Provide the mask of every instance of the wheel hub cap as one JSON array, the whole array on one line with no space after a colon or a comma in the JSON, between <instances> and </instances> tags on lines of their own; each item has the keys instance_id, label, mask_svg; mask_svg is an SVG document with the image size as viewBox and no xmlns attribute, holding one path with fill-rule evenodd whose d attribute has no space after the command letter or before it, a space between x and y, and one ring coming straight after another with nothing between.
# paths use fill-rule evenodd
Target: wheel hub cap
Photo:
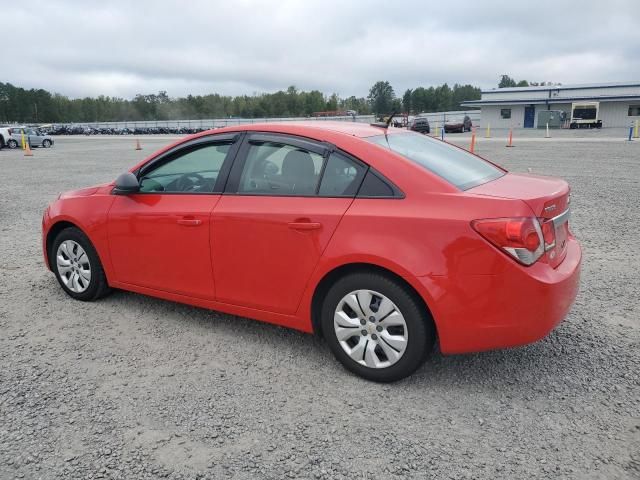
<instances>
[{"instance_id":1,"label":"wheel hub cap","mask_svg":"<svg viewBox=\"0 0 640 480\"><path fill-rule=\"evenodd\" d=\"M399 361L406 349L408 342L408 331L405 319L395 304L387 297L377 292L370 290L356 290L344 296L338 304L334 314L334 328L336 336L343 350L356 362L370 368L386 368Z\"/></svg>"},{"instance_id":2,"label":"wheel hub cap","mask_svg":"<svg viewBox=\"0 0 640 480\"><path fill-rule=\"evenodd\" d=\"M91 279L91 268L88 256L83 248L76 242L72 240L66 240L60 244L57 250L56 257L57 269L59 277L66 287L73 292L78 293L84 292L89 286Z\"/></svg>"}]
</instances>

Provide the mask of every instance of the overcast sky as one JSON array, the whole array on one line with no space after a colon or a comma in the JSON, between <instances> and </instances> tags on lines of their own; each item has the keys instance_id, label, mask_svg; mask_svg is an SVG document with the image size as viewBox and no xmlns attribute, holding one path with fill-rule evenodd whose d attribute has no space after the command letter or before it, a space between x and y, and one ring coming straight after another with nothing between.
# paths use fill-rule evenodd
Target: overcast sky
<instances>
[{"instance_id":1,"label":"overcast sky","mask_svg":"<svg viewBox=\"0 0 640 480\"><path fill-rule=\"evenodd\" d=\"M0 81L28 88L43 88L73 97L102 94L125 97L166 90L170 96L216 92L230 95L277 91L293 84L303 90L318 89L328 94L366 96L371 85L378 80L389 80L399 97L406 88L450 83L469 83L485 88L495 87L502 72L520 80L578 83L640 80L640 5L637 0L579 1L459 1L297 0L153 1L139 0L90 2L69 0L19 2L0 0L2 19L0 27L4 59L0 66Z\"/></svg>"}]
</instances>

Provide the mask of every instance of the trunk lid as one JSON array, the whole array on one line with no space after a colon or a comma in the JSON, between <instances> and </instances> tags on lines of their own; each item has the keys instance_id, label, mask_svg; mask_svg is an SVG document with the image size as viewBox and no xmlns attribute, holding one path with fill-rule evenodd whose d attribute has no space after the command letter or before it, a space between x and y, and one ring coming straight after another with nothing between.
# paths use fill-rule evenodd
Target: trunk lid
<instances>
[{"instance_id":1,"label":"trunk lid","mask_svg":"<svg viewBox=\"0 0 640 480\"><path fill-rule=\"evenodd\" d=\"M507 173L500 178L467 190L470 194L512 199L519 199L525 202L539 219L544 232L546 228L555 232L555 245L547 250L542 259L555 268L560 264L566 255L566 243L569 233L568 227L570 196L570 189L567 182L558 178L526 174Z\"/></svg>"}]
</instances>

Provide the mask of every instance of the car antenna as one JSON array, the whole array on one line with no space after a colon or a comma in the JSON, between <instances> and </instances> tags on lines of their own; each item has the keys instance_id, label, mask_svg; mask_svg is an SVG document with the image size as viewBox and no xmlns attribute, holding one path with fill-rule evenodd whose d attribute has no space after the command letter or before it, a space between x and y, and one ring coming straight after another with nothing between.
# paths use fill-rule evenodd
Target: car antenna
<instances>
[{"instance_id":1,"label":"car antenna","mask_svg":"<svg viewBox=\"0 0 640 480\"><path fill-rule=\"evenodd\" d=\"M387 130L391 124L393 117L398 114L395 110L387 119L386 121L380 122L374 122L369 125L373 126L385 129L384 130L385 138L387 134Z\"/></svg>"},{"instance_id":2,"label":"car antenna","mask_svg":"<svg viewBox=\"0 0 640 480\"><path fill-rule=\"evenodd\" d=\"M386 122L386 127L384 128L388 128L391 123L392 120L395 115L397 115L397 113L395 110L388 118Z\"/></svg>"}]
</instances>

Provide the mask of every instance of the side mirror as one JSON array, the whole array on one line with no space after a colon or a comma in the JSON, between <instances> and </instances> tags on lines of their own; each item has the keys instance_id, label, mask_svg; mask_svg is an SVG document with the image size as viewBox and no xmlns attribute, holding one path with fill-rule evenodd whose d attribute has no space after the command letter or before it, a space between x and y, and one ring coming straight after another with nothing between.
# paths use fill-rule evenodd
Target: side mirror
<instances>
[{"instance_id":1,"label":"side mirror","mask_svg":"<svg viewBox=\"0 0 640 480\"><path fill-rule=\"evenodd\" d=\"M118 195L126 195L136 193L140 190L140 186L137 177L133 173L129 172L125 172L117 177L115 182L115 186L112 193Z\"/></svg>"}]
</instances>

